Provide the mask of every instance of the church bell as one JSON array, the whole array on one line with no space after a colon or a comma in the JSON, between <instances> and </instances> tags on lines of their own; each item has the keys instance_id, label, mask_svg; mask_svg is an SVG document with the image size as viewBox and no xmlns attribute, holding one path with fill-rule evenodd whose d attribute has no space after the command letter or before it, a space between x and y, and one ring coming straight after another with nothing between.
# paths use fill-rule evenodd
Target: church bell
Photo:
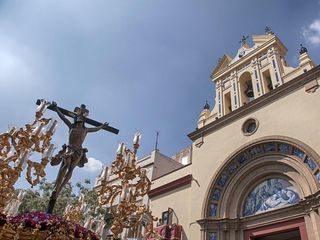
<instances>
[{"instance_id":1,"label":"church bell","mask_svg":"<svg viewBox=\"0 0 320 240\"><path fill-rule=\"evenodd\" d=\"M244 91L247 97L250 98L254 97L253 89L251 80L247 80L249 81L246 81L246 86L247 86L245 91Z\"/></svg>"}]
</instances>

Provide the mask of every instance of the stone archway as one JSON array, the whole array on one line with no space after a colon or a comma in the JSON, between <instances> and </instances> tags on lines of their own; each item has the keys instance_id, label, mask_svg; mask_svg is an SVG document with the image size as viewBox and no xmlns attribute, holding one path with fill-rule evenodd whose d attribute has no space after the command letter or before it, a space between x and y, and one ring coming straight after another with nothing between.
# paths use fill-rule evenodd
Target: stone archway
<instances>
[{"instance_id":1,"label":"stone archway","mask_svg":"<svg viewBox=\"0 0 320 240\"><path fill-rule=\"evenodd\" d=\"M212 181L211 187L207 192L207 198L204 204L203 219L198 221L205 232L205 239L244 239L243 232L247 229L257 226L267 225L273 222L280 222L284 219L293 219L297 216L308 218L304 213L304 207L309 200L307 199L318 199L320 196L319 191L320 187L320 167L318 154L305 144L293 139L285 137L274 136L257 140L242 147L233 153L226 161ZM248 216L243 215L245 202L248 195L258 184L269 179L282 179L286 181L296 188L301 199L299 203L272 211ZM319 210L315 210L316 218L312 221L320 221ZM315 200L315 206L320 203Z\"/></svg>"}]
</instances>

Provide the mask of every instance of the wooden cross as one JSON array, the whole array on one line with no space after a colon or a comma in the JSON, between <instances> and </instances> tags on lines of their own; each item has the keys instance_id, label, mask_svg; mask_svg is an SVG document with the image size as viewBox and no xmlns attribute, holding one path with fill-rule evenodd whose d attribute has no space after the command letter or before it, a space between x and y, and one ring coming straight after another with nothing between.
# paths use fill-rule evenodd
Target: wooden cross
<instances>
[{"instance_id":1,"label":"wooden cross","mask_svg":"<svg viewBox=\"0 0 320 240\"><path fill-rule=\"evenodd\" d=\"M65 109L60 107L58 107L61 112L62 113L66 116L73 118L74 118L78 115L76 113ZM85 123L87 123L96 127L100 126L104 123L101 123L92 119L85 117L84 118ZM116 134L120 133L119 132L119 129L117 129L106 124L102 129L113 133ZM51 105L50 104L47 108L50 110L55 111L54 107ZM41 103L41 101L39 98L36 103L38 105L42 104Z\"/></svg>"}]
</instances>

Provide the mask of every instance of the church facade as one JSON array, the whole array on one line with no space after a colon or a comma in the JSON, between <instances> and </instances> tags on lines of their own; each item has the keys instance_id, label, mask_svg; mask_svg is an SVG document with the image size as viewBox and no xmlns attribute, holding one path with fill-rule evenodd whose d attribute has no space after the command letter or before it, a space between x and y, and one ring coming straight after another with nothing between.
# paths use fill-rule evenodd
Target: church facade
<instances>
[{"instance_id":1,"label":"church facade","mask_svg":"<svg viewBox=\"0 0 320 240\"><path fill-rule=\"evenodd\" d=\"M315 67L308 54L307 49L301 46L299 58L299 65L295 68L288 65L285 58L287 49L277 36L269 30L263 35L252 36L253 47L248 46L245 37L234 59L224 54L210 77L215 85L215 105L212 110L207 103L200 115L196 130L188 135L192 142L192 162L153 180L152 190L149 195L151 208L155 216L166 218L164 224L170 225L177 224L182 226L182 240L268 240L272 239L291 240L320 240L320 108L320 66Z\"/></svg>"}]
</instances>

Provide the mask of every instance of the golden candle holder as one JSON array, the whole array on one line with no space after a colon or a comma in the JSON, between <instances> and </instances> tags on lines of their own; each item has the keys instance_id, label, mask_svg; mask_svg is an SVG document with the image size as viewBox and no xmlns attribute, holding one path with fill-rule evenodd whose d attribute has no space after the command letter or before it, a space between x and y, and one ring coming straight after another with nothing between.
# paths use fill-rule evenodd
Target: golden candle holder
<instances>
[{"instance_id":1,"label":"golden candle holder","mask_svg":"<svg viewBox=\"0 0 320 240\"><path fill-rule=\"evenodd\" d=\"M65 219L73 223L80 223L82 219L83 212L81 208L81 203L79 202L76 206L72 206L66 210L63 216L64 218Z\"/></svg>"},{"instance_id":2,"label":"golden candle holder","mask_svg":"<svg viewBox=\"0 0 320 240\"><path fill-rule=\"evenodd\" d=\"M35 118L31 124L27 124L23 127L18 129L12 127L8 132L0 134L0 212L3 212L6 205L14 195L14 185L17 181L25 167L27 166L26 178L32 187L38 184L42 177L46 176L45 168L51 157L55 146L51 142L52 135L53 135L57 126L57 120L43 118L43 114L50 103L44 100L41 100L41 105L36 109ZM42 154L41 161L37 162L32 161L29 159L32 153L37 152Z\"/></svg>"},{"instance_id":3,"label":"golden candle holder","mask_svg":"<svg viewBox=\"0 0 320 240\"><path fill-rule=\"evenodd\" d=\"M128 230L128 237L141 237L141 231L142 225L145 229L143 238L147 238L155 234L153 227L153 222L158 220L154 217L148 206L138 201L146 195L150 191L151 181L148 179L146 170L137 165L137 151L139 147L139 143L141 136L140 134L136 134L133 141L133 151L126 147L124 142L120 142L117 152L116 158L112 163L110 168L104 168L101 178L101 185L98 190L100 204L107 206L110 212L113 216L113 220L111 228L111 232L113 233L113 239L120 239L120 235L123 233L124 229ZM117 175L121 183L117 185L113 184L109 181L110 175Z\"/></svg>"},{"instance_id":4,"label":"golden candle holder","mask_svg":"<svg viewBox=\"0 0 320 240\"><path fill-rule=\"evenodd\" d=\"M70 204L67 206L63 216L64 218L65 219L73 223L75 223L80 224L82 221L84 206L85 202L83 193L82 195L81 193L77 203L73 206Z\"/></svg>"}]
</instances>

